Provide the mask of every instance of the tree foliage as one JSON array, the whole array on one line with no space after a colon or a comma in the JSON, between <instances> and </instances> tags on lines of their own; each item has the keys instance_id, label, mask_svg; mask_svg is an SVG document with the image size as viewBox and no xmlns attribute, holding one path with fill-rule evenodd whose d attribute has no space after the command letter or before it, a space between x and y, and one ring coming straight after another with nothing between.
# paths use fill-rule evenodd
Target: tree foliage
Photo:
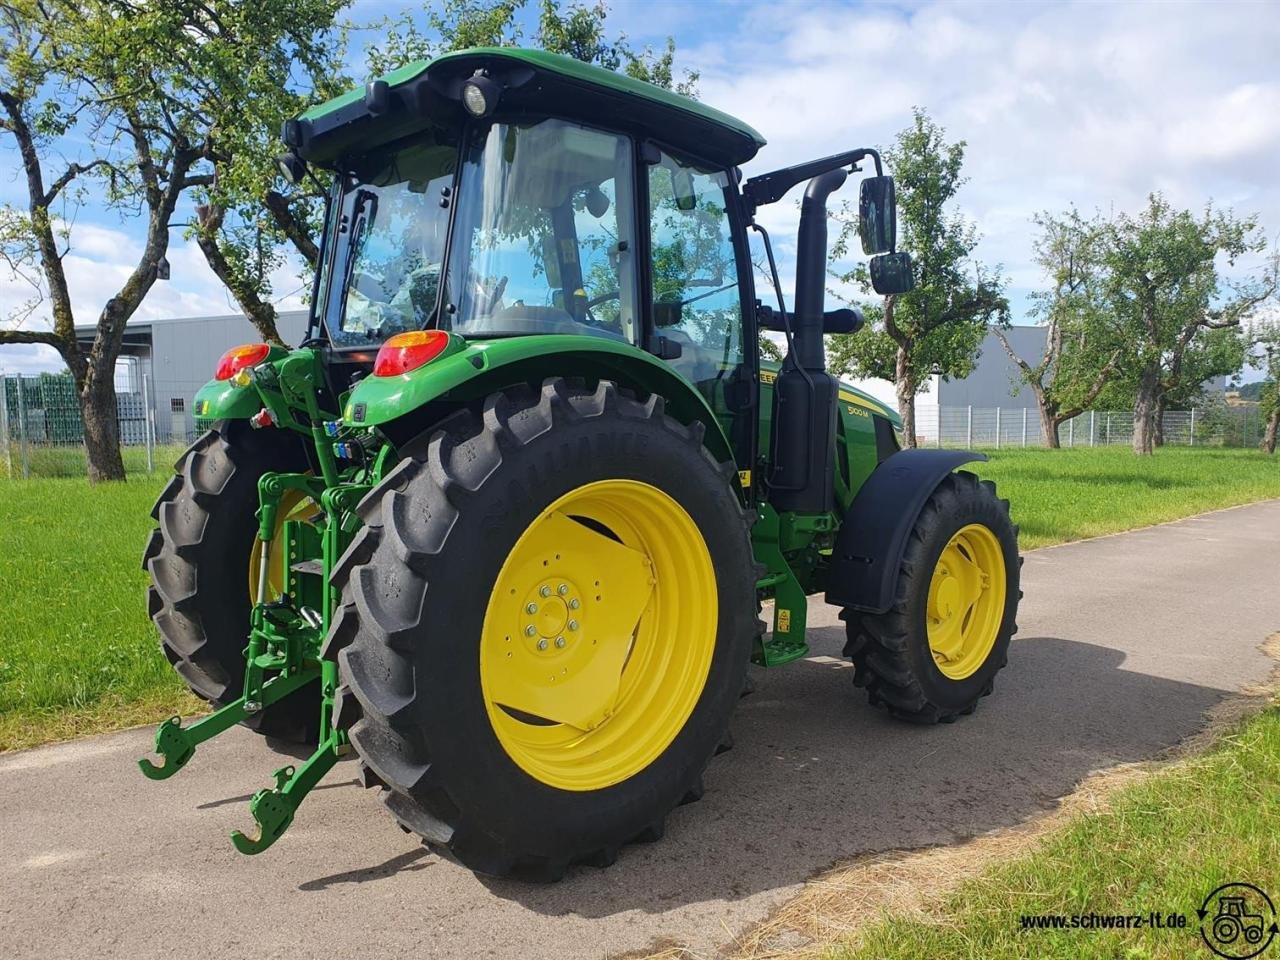
<instances>
[{"instance_id":1,"label":"tree foliage","mask_svg":"<svg viewBox=\"0 0 1280 960\"><path fill-rule=\"evenodd\" d=\"M1045 329L1045 348L1035 363L1019 355L1006 336L1007 323L994 330L1015 366L1019 379L1028 386L1036 399L1046 445L1058 448L1060 424L1080 414L1094 402L1114 375L1123 349L1121 339L1103 300L1103 225L1099 218L1085 219L1073 208L1060 217L1044 212L1033 219L1040 231L1033 243L1034 259L1050 280L1050 288L1032 293L1032 313L1043 321Z\"/></svg>"},{"instance_id":2,"label":"tree foliage","mask_svg":"<svg viewBox=\"0 0 1280 960\"><path fill-rule=\"evenodd\" d=\"M210 153L211 120L182 94L201 82L180 56L163 56L197 25L175 21L170 4L136 4L121 0L17 0L0 4L0 134L12 139L21 159L27 205L0 207L0 241L7 264L32 285L32 302L0 332L0 343L41 343L59 351L75 380L84 426L90 480L123 480L114 395L114 369L126 324L165 269L171 219L184 192L208 182L211 176L202 169ZM144 238L136 264L99 312L91 346L77 343L74 308L63 263L73 240L72 224L85 183L92 182L110 208L144 223ZM23 326L32 311L47 301L53 329L33 329ZM77 160L65 161L58 146L71 139L82 145Z\"/></svg>"},{"instance_id":3,"label":"tree foliage","mask_svg":"<svg viewBox=\"0 0 1280 960\"><path fill-rule=\"evenodd\" d=\"M837 372L894 380L908 444L915 445L915 395L926 378L935 372L946 378L963 377L972 370L989 324L1005 317L1007 310L1001 277L972 258L979 239L975 227L953 209L956 193L964 182L961 174L965 153L965 141L946 143L945 132L923 110L915 109L912 123L897 135L884 157L897 185L899 249L910 252L916 267L916 288L905 294L888 297L866 312L868 327L856 335L831 337L828 366ZM832 253L838 258L847 254L857 233L856 207L846 203L836 218L842 225ZM868 292L868 275L865 265L836 276L840 282Z\"/></svg>"},{"instance_id":4,"label":"tree foliage","mask_svg":"<svg viewBox=\"0 0 1280 960\"><path fill-rule=\"evenodd\" d=\"M1254 217L1239 218L1208 203L1201 214L1176 209L1159 193L1150 195L1146 207L1136 216L1120 214L1106 225L1103 249L1104 295L1106 307L1113 315L1125 347L1119 363L1119 381L1134 391L1134 453L1150 455L1158 441L1158 428L1165 405L1195 393L1207 378L1238 371L1245 355L1240 323L1277 292L1277 273L1274 259L1264 272L1234 282L1224 277L1218 262L1231 266L1243 255L1264 250L1265 240Z\"/></svg>"}]
</instances>

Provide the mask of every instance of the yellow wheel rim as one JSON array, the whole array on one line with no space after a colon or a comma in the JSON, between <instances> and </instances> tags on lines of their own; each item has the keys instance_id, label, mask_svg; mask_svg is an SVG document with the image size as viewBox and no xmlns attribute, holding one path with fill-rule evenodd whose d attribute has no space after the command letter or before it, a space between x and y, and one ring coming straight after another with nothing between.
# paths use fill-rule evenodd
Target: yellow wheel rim
<instances>
[{"instance_id":1,"label":"yellow wheel rim","mask_svg":"<svg viewBox=\"0 0 1280 960\"><path fill-rule=\"evenodd\" d=\"M944 675L953 680L963 680L980 668L991 652L1001 627L1006 599L1006 566L1000 542L989 528L981 524L969 524L955 533L942 551L931 578L926 615L928 640L935 663Z\"/></svg>"},{"instance_id":2,"label":"yellow wheel rim","mask_svg":"<svg viewBox=\"0 0 1280 960\"><path fill-rule=\"evenodd\" d=\"M279 597L284 589L284 568L281 558L284 545L282 536L285 522L292 520L308 521L321 512L314 500L303 491L295 489L287 489L283 494L278 512L268 558L268 599ZM256 534L249 554L248 583L250 602L257 603L258 580L261 563L261 540Z\"/></svg>"},{"instance_id":3,"label":"yellow wheel rim","mask_svg":"<svg viewBox=\"0 0 1280 960\"><path fill-rule=\"evenodd\" d=\"M519 537L499 572L486 611L480 646L480 678L489 721L504 750L519 767L541 782L560 789L580 791L599 789L621 782L645 769L667 749L689 718L703 690L716 645L717 593L710 553L695 523L673 498L649 484L621 479L595 482L573 490L549 505Z\"/></svg>"}]
</instances>

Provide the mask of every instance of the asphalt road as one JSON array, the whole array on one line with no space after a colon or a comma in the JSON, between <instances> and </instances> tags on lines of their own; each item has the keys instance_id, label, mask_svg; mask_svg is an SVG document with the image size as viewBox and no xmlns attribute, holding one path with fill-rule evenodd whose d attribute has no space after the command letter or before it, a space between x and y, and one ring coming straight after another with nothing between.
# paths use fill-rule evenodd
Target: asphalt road
<instances>
[{"instance_id":1,"label":"asphalt road","mask_svg":"<svg viewBox=\"0 0 1280 960\"><path fill-rule=\"evenodd\" d=\"M1280 501L1271 501L1115 537L1035 551L1026 557L1021 630L994 695L964 722L929 729L896 724L868 707L837 658L843 638L833 608L818 608L810 634L814 659L772 671L755 670L756 692L742 701L735 720L736 748L712 762L704 800L677 810L662 843L627 848L611 869L580 868L552 887L482 880L416 846L353 780L353 764L341 764L305 803L289 833L269 852L250 859L235 854L227 831L250 826L246 801L280 763L254 735L239 729L203 747L187 769L167 783L148 783L133 765L149 746L152 730L138 730L0 757L0 956L19 958L392 958L598 958L674 940L709 950L770 911L816 871L856 854L958 841L1033 816L1097 768L1154 756L1201 727L1204 712L1243 686L1265 679L1272 665L1258 645L1280 627L1274 572L1280 569Z\"/></svg>"}]
</instances>

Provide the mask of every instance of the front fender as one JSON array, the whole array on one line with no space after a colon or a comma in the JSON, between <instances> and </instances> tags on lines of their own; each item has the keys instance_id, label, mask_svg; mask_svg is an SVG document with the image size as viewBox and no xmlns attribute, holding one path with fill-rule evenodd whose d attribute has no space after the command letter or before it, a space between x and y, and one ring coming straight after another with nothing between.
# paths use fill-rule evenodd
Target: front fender
<instances>
[{"instance_id":1,"label":"front fender","mask_svg":"<svg viewBox=\"0 0 1280 960\"><path fill-rule=\"evenodd\" d=\"M630 344L592 336L559 334L525 336L468 342L466 348L394 377L366 377L355 386L343 411L345 423L356 428L378 427L389 433L415 433L396 427L404 423L413 424L424 408L440 404L457 405L473 402L514 383L539 384L548 377L580 377L589 381L605 379L644 394L656 394L665 398L667 414L685 424L700 422L705 426L704 443L718 461L732 460L732 449L718 420L700 392L670 366Z\"/></svg>"},{"instance_id":2,"label":"front fender","mask_svg":"<svg viewBox=\"0 0 1280 960\"><path fill-rule=\"evenodd\" d=\"M832 554L827 583L826 602L870 613L884 613L893 602L896 580L907 539L925 502L947 475L962 464L989 459L983 454L961 450L901 450L888 457L876 467L855 496L838 533Z\"/></svg>"}]
</instances>

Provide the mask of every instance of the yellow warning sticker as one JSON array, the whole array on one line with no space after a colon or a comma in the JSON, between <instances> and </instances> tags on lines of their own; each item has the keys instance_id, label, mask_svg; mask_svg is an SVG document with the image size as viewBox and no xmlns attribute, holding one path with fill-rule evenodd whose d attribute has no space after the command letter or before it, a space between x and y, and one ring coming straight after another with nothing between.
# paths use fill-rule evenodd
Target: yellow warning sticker
<instances>
[{"instance_id":1,"label":"yellow warning sticker","mask_svg":"<svg viewBox=\"0 0 1280 960\"><path fill-rule=\"evenodd\" d=\"M779 633L789 633L790 629L791 614L789 609L781 608L776 610L775 625L775 630Z\"/></svg>"},{"instance_id":2,"label":"yellow warning sticker","mask_svg":"<svg viewBox=\"0 0 1280 960\"><path fill-rule=\"evenodd\" d=\"M750 470L738 471L738 473L740 484L743 488L750 488L752 481L751 472Z\"/></svg>"}]
</instances>

